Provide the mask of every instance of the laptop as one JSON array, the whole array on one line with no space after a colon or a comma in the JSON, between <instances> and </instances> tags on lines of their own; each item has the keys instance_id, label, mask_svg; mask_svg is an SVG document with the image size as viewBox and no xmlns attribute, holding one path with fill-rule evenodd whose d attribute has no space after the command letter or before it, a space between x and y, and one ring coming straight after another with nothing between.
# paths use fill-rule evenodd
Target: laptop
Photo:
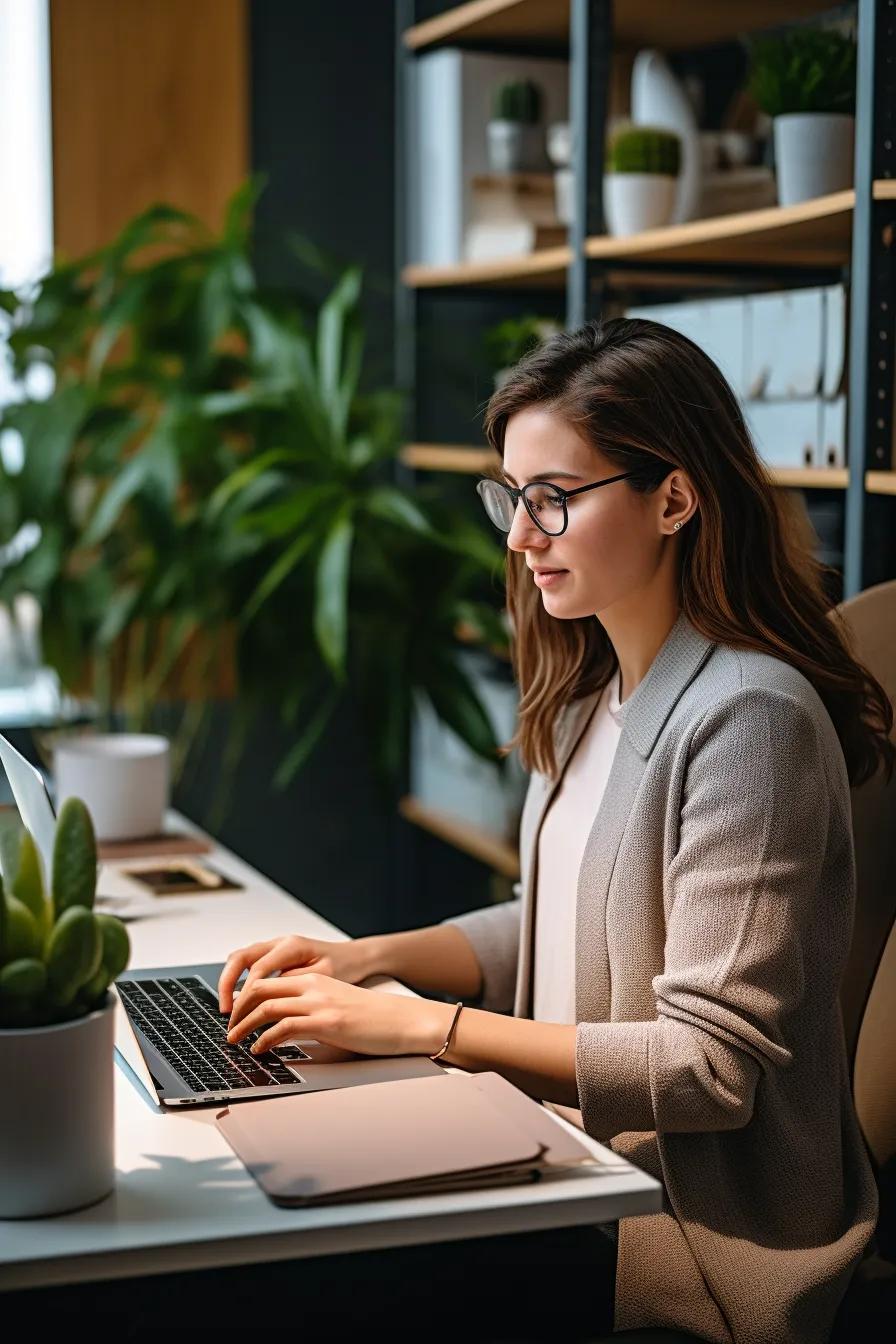
<instances>
[{"instance_id":1,"label":"laptop","mask_svg":"<svg viewBox=\"0 0 896 1344\"><path fill-rule=\"evenodd\" d=\"M426 1056L369 1057L301 1038L256 1056L249 1049L261 1032L253 1032L234 1046L226 1041L228 1015L218 1012L217 985L225 963L199 964L128 970L116 980L115 1048L120 1060L143 1086L152 1101L165 1108L229 1103L423 1076L444 1075L444 1070ZM0 757L24 825L32 832L47 875L51 872L55 814L43 776L0 734Z\"/></svg>"}]
</instances>

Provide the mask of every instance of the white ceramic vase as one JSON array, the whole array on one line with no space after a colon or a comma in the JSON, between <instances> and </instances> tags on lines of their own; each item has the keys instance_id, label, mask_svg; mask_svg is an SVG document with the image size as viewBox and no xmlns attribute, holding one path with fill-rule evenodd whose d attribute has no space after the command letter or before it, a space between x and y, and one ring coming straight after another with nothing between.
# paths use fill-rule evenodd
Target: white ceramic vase
<instances>
[{"instance_id":1,"label":"white ceramic vase","mask_svg":"<svg viewBox=\"0 0 896 1344\"><path fill-rule=\"evenodd\" d=\"M631 117L634 124L660 127L677 132L681 143L681 166L676 185L674 207L668 223L681 223L697 217L699 209L701 178L701 148L696 116L685 91L659 51L648 49L638 52L633 64L631 87Z\"/></svg>"},{"instance_id":2,"label":"white ceramic vase","mask_svg":"<svg viewBox=\"0 0 896 1344\"><path fill-rule=\"evenodd\" d=\"M110 733L61 737L54 748L54 761L58 809L70 795L82 799L90 813L98 841L150 837L162 832L169 796L169 744L166 738L152 734Z\"/></svg>"},{"instance_id":3,"label":"white ceramic vase","mask_svg":"<svg viewBox=\"0 0 896 1344\"><path fill-rule=\"evenodd\" d=\"M642 173L606 173L603 180L603 204L606 227L609 233L616 236L625 236L669 224L675 205L677 180L670 176Z\"/></svg>"},{"instance_id":4,"label":"white ceramic vase","mask_svg":"<svg viewBox=\"0 0 896 1344\"><path fill-rule=\"evenodd\" d=\"M114 1188L114 995L107 993L105 1005L81 1018L45 1027L0 1029L0 1218L24 1218L59 1214L92 1204L107 1196Z\"/></svg>"},{"instance_id":5,"label":"white ceramic vase","mask_svg":"<svg viewBox=\"0 0 896 1344\"><path fill-rule=\"evenodd\" d=\"M544 131L542 125L531 125L504 119L493 119L487 123L487 146L490 171L496 174L505 174L538 171L545 167Z\"/></svg>"},{"instance_id":6,"label":"white ceramic vase","mask_svg":"<svg viewBox=\"0 0 896 1344\"><path fill-rule=\"evenodd\" d=\"M780 205L789 205L850 188L853 184L854 138L854 117L845 114L829 113L791 113L774 117L773 127L778 197Z\"/></svg>"}]
</instances>

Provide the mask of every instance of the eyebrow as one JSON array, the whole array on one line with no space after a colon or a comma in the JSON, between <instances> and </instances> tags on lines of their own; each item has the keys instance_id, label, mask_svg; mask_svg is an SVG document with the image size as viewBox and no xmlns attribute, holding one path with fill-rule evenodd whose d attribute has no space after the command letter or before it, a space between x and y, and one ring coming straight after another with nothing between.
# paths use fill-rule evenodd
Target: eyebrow
<instances>
[{"instance_id":1,"label":"eyebrow","mask_svg":"<svg viewBox=\"0 0 896 1344\"><path fill-rule=\"evenodd\" d=\"M581 476L567 471L548 469L543 473L533 477L532 480L550 480L553 478L560 478L574 480L582 480ZM512 484L517 484L512 477L501 467L501 475Z\"/></svg>"}]
</instances>

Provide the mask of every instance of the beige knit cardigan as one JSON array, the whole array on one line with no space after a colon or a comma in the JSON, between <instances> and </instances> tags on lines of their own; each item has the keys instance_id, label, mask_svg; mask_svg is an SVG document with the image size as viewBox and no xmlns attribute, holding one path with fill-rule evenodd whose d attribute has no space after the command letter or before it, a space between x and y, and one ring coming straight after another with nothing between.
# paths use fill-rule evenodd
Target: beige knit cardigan
<instances>
[{"instance_id":1,"label":"beige knit cardigan","mask_svg":"<svg viewBox=\"0 0 896 1344\"><path fill-rule=\"evenodd\" d=\"M688 1330L716 1344L823 1344L853 1268L873 1235L878 1197L851 1098L837 992L851 935L855 886L849 787L844 757L829 715L809 681L784 660L707 641L682 614L628 703L623 732L584 853L578 882L576 942L576 1078L585 1129L664 1183L664 1211L619 1223L615 1328L661 1325ZM567 707L557 728L558 779L532 774L521 823L521 898L451 919L470 939L483 969L482 1007L529 1017L538 836L545 812L598 696L591 694Z\"/></svg>"}]
</instances>

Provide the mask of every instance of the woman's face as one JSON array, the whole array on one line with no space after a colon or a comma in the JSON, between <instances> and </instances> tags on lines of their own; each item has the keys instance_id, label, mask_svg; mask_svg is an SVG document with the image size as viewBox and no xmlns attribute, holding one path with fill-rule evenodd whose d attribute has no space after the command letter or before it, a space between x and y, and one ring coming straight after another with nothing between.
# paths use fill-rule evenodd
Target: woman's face
<instances>
[{"instance_id":1,"label":"woman's face","mask_svg":"<svg viewBox=\"0 0 896 1344\"><path fill-rule=\"evenodd\" d=\"M668 565L674 523L693 512L678 487L683 474L675 470L652 494L637 493L623 480L567 500L568 526L561 536L547 536L532 521L521 498L507 540L508 548L524 555L529 569L546 568L564 571L558 578L544 584L533 572L532 579L541 590L544 610L561 620L600 615L615 604L647 592L657 580L660 568ZM546 480L570 490L620 474L622 469L577 434L570 424L547 408L532 406L511 415L505 430L503 469L506 483L520 487L532 480Z\"/></svg>"}]
</instances>

